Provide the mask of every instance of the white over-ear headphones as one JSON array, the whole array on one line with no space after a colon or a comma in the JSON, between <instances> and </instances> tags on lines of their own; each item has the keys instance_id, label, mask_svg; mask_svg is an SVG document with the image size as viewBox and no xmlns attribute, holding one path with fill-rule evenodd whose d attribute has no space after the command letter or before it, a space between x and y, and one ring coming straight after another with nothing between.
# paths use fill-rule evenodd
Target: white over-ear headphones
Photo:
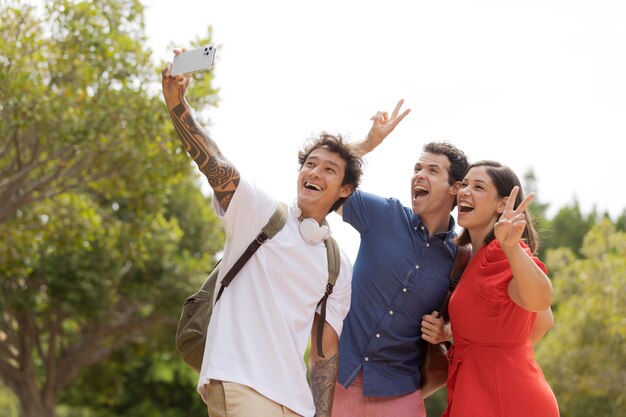
<instances>
[{"instance_id":1,"label":"white over-ear headphones","mask_svg":"<svg viewBox=\"0 0 626 417\"><path fill-rule=\"evenodd\" d=\"M314 245L318 244L323 241L329 238L331 233L329 227L325 224L321 225L315 220L311 218L301 218L301 210L296 206L295 208L296 216L300 222L299 226L299 230L302 237L307 243Z\"/></svg>"}]
</instances>

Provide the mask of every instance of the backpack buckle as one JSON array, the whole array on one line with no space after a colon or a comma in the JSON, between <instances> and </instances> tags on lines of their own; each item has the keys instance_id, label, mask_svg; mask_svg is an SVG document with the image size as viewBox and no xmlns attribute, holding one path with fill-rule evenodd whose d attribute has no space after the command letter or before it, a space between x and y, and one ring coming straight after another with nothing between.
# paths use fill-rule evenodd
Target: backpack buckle
<instances>
[{"instance_id":1,"label":"backpack buckle","mask_svg":"<svg viewBox=\"0 0 626 417\"><path fill-rule=\"evenodd\" d=\"M256 237L256 241L258 244L262 244L266 242L269 238L265 233L261 233Z\"/></svg>"},{"instance_id":2,"label":"backpack buckle","mask_svg":"<svg viewBox=\"0 0 626 417\"><path fill-rule=\"evenodd\" d=\"M327 283L326 290L326 295L329 296L332 294L333 289L333 285L331 283Z\"/></svg>"}]
</instances>

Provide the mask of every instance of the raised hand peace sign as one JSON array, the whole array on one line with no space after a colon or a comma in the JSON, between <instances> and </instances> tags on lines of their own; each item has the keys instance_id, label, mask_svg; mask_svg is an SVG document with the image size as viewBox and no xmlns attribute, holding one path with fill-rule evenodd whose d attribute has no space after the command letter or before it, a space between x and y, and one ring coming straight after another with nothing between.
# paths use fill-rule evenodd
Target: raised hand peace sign
<instances>
[{"instance_id":1,"label":"raised hand peace sign","mask_svg":"<svg viewBox=\"0 0 626 417\"><path fill-rule=\"evenodd\" d=\"M527 223L524 212L527 207L535 198L535 193L529 193L515 210L513 209L516 198L519 192L519 187L515 186L512 190L507 200L505 208L499 220L495 223L494 230L495 237L502 246L511 246L516 245L521 238Z\"/></svg>"},{"instance_id":2,"label":"raised hand peace sign","mask_svg":"<svg viewBox=\"0 0 626 417\"><path fill-rule=\"evenodd\" d=\"M404 99L399 100L390 117L386 111L378 111L369 119L373 121L372 126L367 136L367 140L371 142L374 147L379 145L395 128L410 111L410 109L406 109L400 114L400 110L404 102Z\"/></svg>"}]
</instances>

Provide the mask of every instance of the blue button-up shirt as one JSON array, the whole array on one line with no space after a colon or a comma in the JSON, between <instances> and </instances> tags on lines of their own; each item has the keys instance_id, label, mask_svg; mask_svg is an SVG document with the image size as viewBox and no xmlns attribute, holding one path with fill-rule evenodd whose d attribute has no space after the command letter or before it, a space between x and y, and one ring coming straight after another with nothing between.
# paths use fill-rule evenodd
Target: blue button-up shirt
<instances>
[{"instance_id":1,"label":"blue button-up shirt","mask_svg":"<svg viewBox=\"0 0 626 417\"><path fill-rule=\"evenodd\" d=\"M347 388L359 373L363 371L363 392L365 396L380 397L403 395L419 390L420 376L421 317L439 308L449 286L449 275L457 248L453 243L455 222L451 216L447 232L437 234L431 238L420 217L395 199L387 199L357 190L343 205L343 219L360 233L361 242L353 270L351 307L345 320L339 344L339 383Z\"/></svg>"}]
</instances>

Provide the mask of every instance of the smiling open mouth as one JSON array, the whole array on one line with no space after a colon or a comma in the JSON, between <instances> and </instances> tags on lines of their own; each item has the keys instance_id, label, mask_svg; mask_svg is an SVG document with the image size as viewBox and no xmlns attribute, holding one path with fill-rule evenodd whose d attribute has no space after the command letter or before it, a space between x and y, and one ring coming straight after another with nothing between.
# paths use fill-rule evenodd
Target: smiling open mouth
<instances>
[{"instance_id":1,"label":"smiling open mouth","mask_svg":"<svg viewBox=\"0 0 626 417\"><path fill-rule=\"evenodd\" d=\"M474 210L474 207L467 203L460 203L458 208L459 212L464 212L462 213L470 212Z\"/></svg>"},{"instance_id":2,"label":"smiling open mouth","mask_svg":"<svg viewBox=\"0 0 626 417\"><path fill-rule=\"evenodd\" d=\"M418 198L427 196L429 193L429 191L425 188L420 186L416 186L414 190L414 198Z\"/></svg>"},{"instance_id":3,"label":"smiling open mouth","mask_svg":"<svg viewBox=\"0 0 626 417\"><path fill-rule=\"evenodd\" d=\"M322 189L321 187L311 183L309 183L308 182L304 184L304 187L307 189L317 191L321 191Z\"/></svg>"}]
</instances>

